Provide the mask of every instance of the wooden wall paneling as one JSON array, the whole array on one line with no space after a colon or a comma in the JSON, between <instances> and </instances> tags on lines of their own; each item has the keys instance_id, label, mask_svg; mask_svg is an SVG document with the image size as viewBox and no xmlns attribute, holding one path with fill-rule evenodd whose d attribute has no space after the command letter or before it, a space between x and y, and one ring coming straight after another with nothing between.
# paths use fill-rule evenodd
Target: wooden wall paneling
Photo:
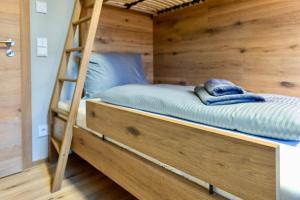
<instances>
[{"instance_id":1,"label":"wooden wall paneling","mask_svg":"<svg viewBox=\"0 0 300 200\"><path fill-rule=\"evenodd\" d=\"M277 93L294 96L300 96L300 66L300 2L292 0L283 1L277 0L210 0L202 4L174 12L155 16L154 21L154 72L155 82L184 82L188 84L198 84L212 77L229 79L251 91L273 93Z\"/></svg>"},{"instance_id":2,"label":"wooden wall paneling","mask_svg":"<svg viewBox=\"0 0 300 200\"><path fill-rule=\"evenodd\" d=\"M22 71L22 125L22 133L23 167L24 169L28 168L32 166L32 118L31 113L32 115L31 108L31 63L30 56L31 58L30 48L31 50L30 43L30 0L20 0L21 16L20 15L21 25L21 47L22 55L21 59Z\"/></svg>"},{"instance_id":3,"label":"wooden wall paneling","mask_svg":"<svg viewBox=\"0 0 300 200\"><path fill-rule=\"evenodd\" d=\"M154 74L155 82L160 83L160 82L175 83L180 83L184 84L189 83L187 74L197 76L197 67L195 67L195 55L199 58L204 58L208 56L206 55L199 56L199 52L205 52L205 45L208 42L206 37L198 37L194 32L200 32L204 30L207 24L207 20L206 16L207 12L207 4L202 4L198 6L189 8L190 12L181 12L176 16L173 12L160 15L154 18ZM194 43L202 44L196 47ZM196 12L197 18L193 17Z\"/></svg>"},{"instance_id":4,"label":"wooden wall paneling","mask_svg":"<svg viewBox=\"0 0 300 200\"><path fill-rule=\"evenodd\" d=\"M146 74L149 81L153 81L153 21L151 15L114 7L105 5L103 8L103 11L100 18L100 24L98 28L93 51L96 52L109 52L132 53L138 53L142 54L142 59Z\"/></svg>"}]
</instances>

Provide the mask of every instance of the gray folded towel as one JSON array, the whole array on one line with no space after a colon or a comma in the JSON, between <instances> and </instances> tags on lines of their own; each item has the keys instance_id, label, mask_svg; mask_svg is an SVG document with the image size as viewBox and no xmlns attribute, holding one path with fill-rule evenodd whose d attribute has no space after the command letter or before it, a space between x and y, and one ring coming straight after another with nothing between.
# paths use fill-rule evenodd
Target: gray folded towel
<instances>
[{"instance_id":1,"label":"gray folded towel","mask_svg":"<svg viewBox=\"0 0 300 200\"><path fill-rule=\"evenodd\" d=\"M243 94L245 93L244 89L238 86L227 80L219 79L210 79L204 83L204 86L208 93L213 96L234 95L232 94Z\"/></svg>"},{"instance_id":2,"label":"gray folded towel","mask_svg":"<svg viewBox=\"0 0 300 200\"><path fill-rule=\"evenodd\" d=\"M264 102L265 100L263 97L255 94L250 93L238 94L229 95L219 96L213 96L209 94L203 86L196 86L194 90L195 93L205 105L225 105L241 103L260 102Z\"/></svg>"}]
</instances>

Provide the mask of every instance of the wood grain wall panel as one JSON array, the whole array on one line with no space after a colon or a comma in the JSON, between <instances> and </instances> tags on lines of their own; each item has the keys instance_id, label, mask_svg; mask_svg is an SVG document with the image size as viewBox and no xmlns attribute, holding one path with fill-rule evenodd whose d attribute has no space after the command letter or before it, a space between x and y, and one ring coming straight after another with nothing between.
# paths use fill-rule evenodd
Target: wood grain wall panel
<instances>
[{"instance_id":1,"label":"wood grain wall panel","mask_svg":"<svg viewBox=\"0 0 300 200\"><path fill-rule=\"evenodd\" d=\"M134 53L141 53L144 67L148 79L151 81L153 80L153 21L150 15L124 9L114 7L110 6L104 6L101 16L100 23L98 27L97 33L94 46L94 51L99 52L111 52Z\"/></svg>"},{"instance_id":2,"label":"wood grain wall panel","mask_svg":"<svg viewBox=\"0 0 300 200\"><path fill-rule=\"evenodd\" d=\"M21 60L22 70L22 84L21 88L22 98L21 106L22 116L22 141L23 165L23 169L26 169L32 166L32 120L31 89L31 52L27 50L31 48L30 37L30 0L24 0L20 1L21 13L20 21L21 27L20 26L21 34L21 47L20 51L22 52Z\"/></svg>"},{"instance_id":3,"label":"wood grain wall panel","mask_svg":"<svg viewBox=\"0 0 300 200\"><path fill-rule=\"evenodd\" d=\"M21 130L22 118L22 98L21 94L22 90L22 77L23 67L21 64L21 57L20 20L20 15L21 9L20 4L20 0L13 0L9 1L0 1L0 40L5 40L11 37L17 44L12 48L16 52L16 56L9 58L6 55L6 50L5 46L1 45L0 50L0 89L1 87L0 96L0 146L0 177L2 177L19 172L23 169L22 144L22 134L26 134Z\"/></svg>"},{"instance_id":4,"label":"wood grain wall panel","mask_svg":"<svg viewBox=\"0 0 300 200\"><path fill-rule=\"evenodd\" d=\"M200 83L212 77L229 79L251 91L273 93L277 93L294 96L300 96L300 26L300 1L290 0L283 1L277 0L210 0L197 6L158 16L154 18L154 72L155 82L164 82L194 84Z\"/></svg>"}]
</instances>

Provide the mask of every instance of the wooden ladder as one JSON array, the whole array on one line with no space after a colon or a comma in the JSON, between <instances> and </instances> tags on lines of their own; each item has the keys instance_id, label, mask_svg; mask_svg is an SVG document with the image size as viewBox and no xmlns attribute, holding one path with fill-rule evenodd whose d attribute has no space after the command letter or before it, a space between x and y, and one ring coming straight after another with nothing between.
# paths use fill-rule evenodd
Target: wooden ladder
<instances>
[{"instance_id":1,"label":"wooden ladder","mask_svg":"<svg viewBox=\"0 0 300 200\"><path fill-rule=\"evenodd\" d=\"M51 162L55 161L58 154L58 161L52 185L52 192L58 191L61 187L67 162L72 140L72 130L76 121L77 113L82 94L89 61L91 54L97 29L101 11L104 0L76 0L73 13L72 20L70 24L63 52L59 69L57 76L49 110L48 122L49 130L49 161ZM69 112L63 112L58 107L63 85L66 82L72 82L76 84ZM68 68L68 64L71 52L81 52L81 58L77 65L79 66L78 73L78 77L74 79L66 77L66 73ZM54 133L54 120L56 117L65 122L64 132L62 141L60 142L53 137ZM79 47L73 47L74 39L76 30L81 26L86 25L90 24L86 30L86 35L85 40L80 42L81 43Z\"/></svg>"}]
</instances>

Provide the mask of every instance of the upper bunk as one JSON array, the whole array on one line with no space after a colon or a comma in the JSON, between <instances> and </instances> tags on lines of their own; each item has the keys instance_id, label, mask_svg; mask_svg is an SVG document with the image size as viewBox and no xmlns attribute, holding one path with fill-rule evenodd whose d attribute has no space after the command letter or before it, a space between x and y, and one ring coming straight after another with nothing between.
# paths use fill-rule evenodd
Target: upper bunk
<instances>
[{"instance_id":1,"label":"upper bunk","mask_svg":"<svg viewBox=\"0 0 300 200\"><path fill-rule=\"evenodd\" d=\"M265 0L261 1L251 0L244 1L236 0L210 0L200 1L184 0L106 0L102 10L93 49L93 53L137 53L142 55L143 65L149 82L189 85L193 85L213 77L227 79L244 86L248 91L264 93L274 93L292 96L299 96L299 91L300 86L298 64L300 60L299 35L298 21L299 9L299 2L291 0L285 1ZM162 5L158 2L167 2L178 7L169 7L165 12L159 11ZM161 5L156 10L149 12L150 2L156 6ZM87 28L82 27L81 31L84 37ZM144 10L136 10L143 7ZM91 2L95 0L84 0Z\"/></svg>"},{"instance_id":2,"label":"upper bunk","mask_svg":"<svg viewBox=\"0 0 300 200\"><path fill-rule=\"evenodd\" d=\"M154 15L155 15L171 11L176 10L183 8L188 7L204 2L206 0L104 0L104 4L122 8L130 10L133 10ZM93 2L93 0L88 0L86 4L90 6Z\"/></svg>"}]
</instances>

